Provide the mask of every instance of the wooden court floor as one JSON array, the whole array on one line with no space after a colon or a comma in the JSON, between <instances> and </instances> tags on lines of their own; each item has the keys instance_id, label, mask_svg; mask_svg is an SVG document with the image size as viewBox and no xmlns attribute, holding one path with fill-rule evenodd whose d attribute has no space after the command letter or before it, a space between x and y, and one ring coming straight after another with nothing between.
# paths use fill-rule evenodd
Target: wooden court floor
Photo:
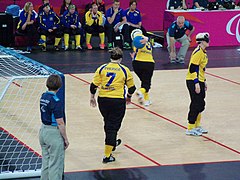
<instances>
[{"instance_id":1,"label":"wooden court floor","mask_svg":"<svg viewBox=\"0 0 240 180\"><path fill-rule=\"evenodd\" d=\"M156 70L154 73L150 95L153 104L146 108L138 103L135 95L132 99L132 104L128 105L125 117L118 137L122 139L122 143L114 153L116 160L114 163L102 164L102 159L104 151L104 141L103 122L98 108L92 108L89 104L89 84L93 78L93 73L78 74L66 74L66 101L67 129L70 145L66 152L65 167L66 172L82 171L106 169L114 169L136 167L142 167L179 164L206 163L232 161L240 161L240 123L239 119L240 115L240 67L231 67L227 68L207 68L207 77L208 88L206 100L206 108L202 117L202 123L203 127L209 130L208 134L201 137L191 137L185 135L189 102L189 97L185 82L186 69L174 70ZM139 88L139 81L133 72L136 85Z\"/></svg>"}]
</instances>

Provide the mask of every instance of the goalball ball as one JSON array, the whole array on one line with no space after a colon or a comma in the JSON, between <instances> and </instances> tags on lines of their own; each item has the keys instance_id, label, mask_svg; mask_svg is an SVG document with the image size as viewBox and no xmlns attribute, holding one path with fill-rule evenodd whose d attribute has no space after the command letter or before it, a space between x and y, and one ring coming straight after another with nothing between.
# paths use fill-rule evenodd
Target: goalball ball
<instances>
[{"instance_id":1,"label":"goalball ball","mask_svg":"<svg viewBox=\"0 0 240 180\"><path fill-rule=\"evenodd\" d=\"M133 46L134 46L138 49L140 49L144 47L145 45L146 44L142 44L140 41L144 38L141 36L136 36L133 40Z\"/></svg>"}]
</instances>

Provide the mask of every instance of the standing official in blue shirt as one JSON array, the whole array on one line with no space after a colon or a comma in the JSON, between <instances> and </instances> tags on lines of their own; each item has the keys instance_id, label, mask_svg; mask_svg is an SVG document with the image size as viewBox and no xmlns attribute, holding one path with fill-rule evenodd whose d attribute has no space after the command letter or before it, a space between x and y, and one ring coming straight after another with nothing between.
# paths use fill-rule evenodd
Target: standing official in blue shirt
<instances>
[{"instance_id":1,"label":"standing official in blue shirt","mask_svg":"<svg viewBox=\"0 0 240 180\"><path fill-rule=\"evenodd\" d=\"M178 16L177 19L177 21L174 21L168 29L168 31L166 35L168 45L167 49L168 48L170 60L171 63L175 63L177 62L183 64L185 63L185 57L191 41L191 38L190 38L195 29L194 26L192 26L190 22L185 20L184 16ZM175 42L177 42L181 43L181 47L177 55L176 54ZM190 31L187 36L186 34L186 31L188 30Z\"/></svg>"},{"instance_id":2,"label":"standing official in blue shirt","mask_svg":"<svg viewBox=\"0 0 240 180\"><path fill-rule=\"evenodd\" d=\"M64 107L62 103L56 94L62 85L61 76L53 74L49 76L47 80L46 84L48 91L42 94L40 101L40 109L42 125L39 134L39 139L42 150L42 163L41 176L41 180L61 180L64 170L64 160L65 154L64 150L68 148L69 144L66 132L66 127L64 121L65 117L64 112Z\"/></svg>"}]
</instances>

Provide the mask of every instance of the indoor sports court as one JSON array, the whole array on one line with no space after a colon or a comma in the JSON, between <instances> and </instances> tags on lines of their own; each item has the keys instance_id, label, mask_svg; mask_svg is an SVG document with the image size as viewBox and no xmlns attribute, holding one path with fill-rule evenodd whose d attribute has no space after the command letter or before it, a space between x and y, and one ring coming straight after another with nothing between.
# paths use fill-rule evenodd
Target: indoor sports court
<instances>
[{"instance_id":1,"label":"indoor sports court","mask_svg":"<svg viewBox=\"0 0 240 180\"><path fill-rule=\"evenodd\" d=\"M185 132L187 124L187 114L190 100L185 83L187 61L185 65L175 64L169 64L166 49L154 49L154 57L156 62L150 95L153 104L147 108L138 104L136 95L132 99L132 104L128 105L126 114L121 128L118 137L122 139L122 143L114 153L117 162L102 164L102 158L104 150L104 141L103 122L98 108L92 108L89 104L89 86L94 72L98 66L109 61L108 51L95 50L82 52L57 52L50 51L45 53L39 52L26 55L30 58L64 73L65 77L65 100L67 120L67 132L69 137L70 145L66 152L65 167L65 179L235 179L239 179L239 172L240 164L239 160L240 152L238 128L240 124L238 120L239 115L240 97L239 93L240 83L240 52L239 47L229 48L217 47L209 47L208 52L209 63L207 70L207 76L208 88L206 100L206 109L203 115L203 126L210 132L202 137L185 136ZM129 51L124 51L124 58L122 63L132 69ZM135 84L139 87L139 81L134 73ZM40 147L30 147L41 154ZM189 49L187 56L189 60L192 49ZM36 118L36 123L40 124L40 120Z\"/></svg>"},{"instance_id":2,"label":"indoor sports court","mask_svg":"<svg viewBox=\"0 0 240 180\"><path fill-rule=\"evenodd\" d=\"M58 95L65 105L67 133L70 144L65 153L65 159L64 180L240 180L240 120L240 52L239 21L240 1L236 0L233 8L214 9L193 9L193 0L186 0L186 8L177 11L172 7L168 8L169 0L162 0L158 2L151 0L146 1L138 0L138 7L141 11L144 26L147 30L152 43L156 42L161 46L153 49L153 55L155 62L155 66L150 93L151 106L146 106L139 104L137 94L133 95L131 104L127 105L126 113L118 137L123 141L112 154L117 160L103 165L105 139L103 124L103 119L97 107L90 107L90 85L97 67L111 60L107 48L103 50L98 49L98 37L92 36L93 50L66 50L54 51L53 44L49 43L46 52L42 52L37 42L31 53L25 51L27 46L24 37L16 33L17 18L10 17L4 10L13 2L5 1L0 1L0 126L0 179L35 180L40 180L42 160L42 154L38 136L39 130L42 124L39 109L39 102L41 94L47 90L45 86L46 79L52 74L59 74L64 83ZM191 54L196 46L196 35L201 32L210 32L210 45L207 49L208 62L206 70L206 76L208 87L205 100L206 106L202 116L202 126L209 132L199 137L186 135L190 99L188 90L186 86L186 75ZM172 22L176 20L178 16L183 16L196 27L185 60L185 64L169 63L169 54L166 47L166 34ZM133 71L131 55L132 50L123 50L124 54L122 64L126 65L132 72L137 89L140 89L140 81ZM80 15L84 14L85 6L90 0L74 1ZM58 14L61 7L59 0L50 0L55 10ZM38 9L42 2L37 0L32 0L34 10ZM25 1L19 0L13 0L14 4L24 7ZM125 9L129 7L129 1L121 1L121 6ZM111 6L113 1L105 0L107 10ZM6 48L2 46L3 39L5 44L12 48ZM71 39L72 48L76 46Z\"/></svg>"}]
</instances>

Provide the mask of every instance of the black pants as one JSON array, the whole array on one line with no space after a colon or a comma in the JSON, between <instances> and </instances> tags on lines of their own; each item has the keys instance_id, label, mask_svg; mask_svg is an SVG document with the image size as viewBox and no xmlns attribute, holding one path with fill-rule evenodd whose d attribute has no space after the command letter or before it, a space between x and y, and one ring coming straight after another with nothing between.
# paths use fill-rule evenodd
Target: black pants
<instances>
[{"instance_id":1,"label":"black pants","mask_svg":"<svg viewBox=\"0 0 240 180\"><path fill-rule=\"evenodd\" d=\"M186 82L187 86L190 96L191 101L189 109L188 118L189 123L191 124L195 124L195 122L199 113L201 113L205 108L205 83L203 82L199 82L200 88L200 92L198 95L195 91L195 85L193 81L191 80L187 80Z\"/></svg>"},{"instance_id":2,"label":"black pants","mask_svg":"<svg viewBox=\"0 0 240 180\"><path fill-rule=\"evenodd\" d=\"M19 33L24 34L27 38L27 45L29 46L33 46L34 44L35 38L37 34L37 32L34 24L30 25L27 25L24 31L21 26L18 30Z\"/></svg>"},{"instance_id":3,"label":"black pants","mask_svg":"<svg viewBox=\"0 0 240 180\"><path fill-rule=\"evenodd\" d=\"M55 29L51 32L50 32L47 30L43 29L39 29L39 34L41 35L45 35L46 37L51 36L55 37L56 38L61 38L62 37L62 33L60 29L58 28L59 29Z\"/></svg>"},{"instance_id":4,"label":"black pants","mask_svg":"<svg viewBox=\"0 0 240 180\"><path fill-rule=\"evenodd\" d=\"M74 29L65 27L63 28L64 34L75 35L81 35L81 37L84 33L83 29L82 28L78 28Z\"/></svg>"},{"instance_id":5,"label":"black pants","mask_svg":"<svg viewBox=\"0 0 240 180\"><path fill-rule=\"evenodd\" d=\"M106 34L108 39L108 43L113 43L113 39L116 35L116 34L120 32L115 32L114 30L114 26L111 24L106 24L105 26ZM129 27L126 23L125 25L124 23L121 33L124 37L124 42L126 42L130 43Z\"/></svg>"},{"instance_id":6,"label":"black pants","mask_svg":"<svg viewBox=\"0 0 240 180\"><path fill-rule=\"evenodd\" d=\"M122 121L125 114L126 107L126 103L125 99L109 98L104 98L98 97L98 101L99 109L103 117L104 122L105 140L105 144L107 145L116 146L116 144L117 134L121 126Z\"/></svg>"},{"instance_id":7,"label":"black pants","mask_svg":"<svg viewBox=\"0 0 240 180\"><path fill-rule=\"evenodd\" d=\"M103 33L105 30L103 26L94 25L90 26L86 25L85 28L86 32L89 34L96 34Z\"/></svg>"},{"instance_id":8,"label":"black pants","mask_svg":"<svg viewBox=\"0 0 240 180\"><path fill-rule=\"evenodd\" d=\"M151 81L154 69L155 63L151 62L143 62L134 60L132 63L134 72L136 73L139 78L141 82L141 88L145 88L147 93L151 87Z\"/></svg>"}]
</instances>

